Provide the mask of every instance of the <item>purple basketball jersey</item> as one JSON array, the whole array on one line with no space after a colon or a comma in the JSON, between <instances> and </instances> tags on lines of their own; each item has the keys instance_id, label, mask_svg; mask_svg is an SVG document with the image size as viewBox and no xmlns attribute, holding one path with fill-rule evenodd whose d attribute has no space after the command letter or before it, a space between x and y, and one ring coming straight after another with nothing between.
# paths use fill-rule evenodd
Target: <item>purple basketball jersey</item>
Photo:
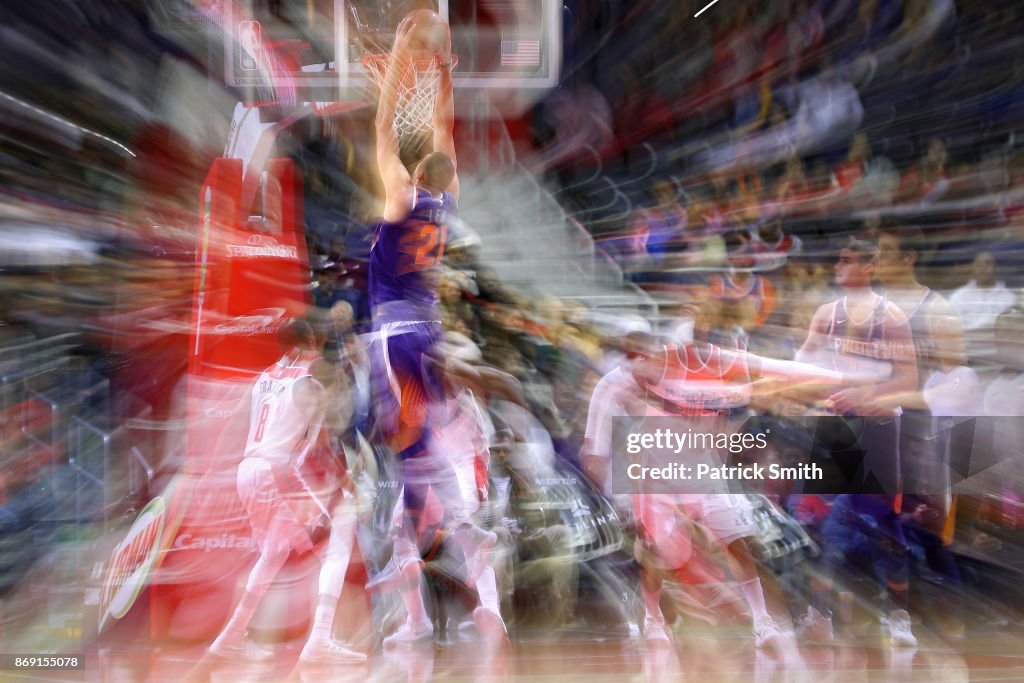
<instances>
[{"instance_id":1,"label":"purple basketball jersey","mask_svg":"<svg viewBox=\"0 0 1024 683\"><path fill-rule=\"evenodd\" d=\"M437 307L436 289L448 230L447 224L449 216L455 216L457 206L454 198L447 192L436 198L424 189L416 188L416 203L404 221L393 223L382 222L378 226L370 252L369 291L371 307L375 310L384 304L395 302L404 302L419 308L424 306Z\"/></svg>"}]
</instances>

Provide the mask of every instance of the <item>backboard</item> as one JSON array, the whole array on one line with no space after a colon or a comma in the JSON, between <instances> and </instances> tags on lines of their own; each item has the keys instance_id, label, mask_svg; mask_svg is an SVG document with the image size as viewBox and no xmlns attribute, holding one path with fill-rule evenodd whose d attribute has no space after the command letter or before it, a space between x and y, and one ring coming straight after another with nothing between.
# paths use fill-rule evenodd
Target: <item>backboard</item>
<instances>
[{"instance_id":1,"label":"backboard","mask_svg":"<svg viewBox=\"0 0 1024 683\"><path fill-rule=\"evenodd\" d=\"M299 101L355 101L363 98L371 81L360 59L365 55L390 51L399 21L413 9L426 8L435 10L449 21L452 33L452 51L459 56L459 66L452 76L455 88L511 92L552 89L559 81L562 47L562 0L225 0L219 5L224 39L224 83L252 93L251 101L278 101L292 97Z\"/></svg>"}]
</instances>

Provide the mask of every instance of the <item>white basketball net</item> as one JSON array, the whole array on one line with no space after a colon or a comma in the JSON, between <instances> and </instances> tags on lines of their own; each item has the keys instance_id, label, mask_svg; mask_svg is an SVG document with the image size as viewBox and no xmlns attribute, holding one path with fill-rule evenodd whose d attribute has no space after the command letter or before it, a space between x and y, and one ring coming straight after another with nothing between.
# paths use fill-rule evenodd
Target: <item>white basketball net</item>
<instances>
[{"instance_id":1,"label":"white basketball net","mask_svg":"<svg viewBox=\"0 0 1024 683\"><path fill-rule=\"evenodd\" d=\"M437 60L432 58L411 64L400 77L394 119L395 131L402 137L431 131L433 126L433 116L440 80L440 69ZM373 78L379 88L383 85L390 54L365 55L362 59L364 65ZM452 67L456 64L457 58L452 54Z\"/></svg>"}]
</instances>

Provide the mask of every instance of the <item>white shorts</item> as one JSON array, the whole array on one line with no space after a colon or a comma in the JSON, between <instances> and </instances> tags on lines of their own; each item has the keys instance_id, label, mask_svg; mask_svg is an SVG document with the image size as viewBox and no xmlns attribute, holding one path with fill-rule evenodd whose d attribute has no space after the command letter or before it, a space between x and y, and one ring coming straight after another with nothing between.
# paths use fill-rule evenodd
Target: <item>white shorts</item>
<instances>
[{"instance_id":1,"label":"white shorts","mask_svg":"<svg viewBox=\"0 0 1024 683\"><path fill-rule=\"evenodd\" d=\"M633 497L634 513L638 521L641 541L655 554L658 563L667 568L683 567L690 559L693 553L690 522L684 517L679 504L672 496L643 494L638 494Z\"/></svg>"},{"instance_id":2,"label":"white shorts","mask_svg":"<svg viewBox=\"0 0 1024 683\"><path fill-rule=\"evenodd\" d=\"M684 505L687 515L705 528L714 540L726 546L739 539L757 535L758 530L753 515L753 506L744 494L705 494L691 497Z\"/></svg>"},{"instance_id":3,"label":"white shorts","mask_svg":"<svg viewBox=\"0 0 1024 683\"><path fill-rule=\"evenodd\" d=\"M261 552L295 550L301 554L313 550L313 543L307 526L323 512L299 476L295 468L275 464L258 457L249 457L242 460L237 473L237 490L242 503L248 513L254 539Z\"/></svg>"}]
</instances>

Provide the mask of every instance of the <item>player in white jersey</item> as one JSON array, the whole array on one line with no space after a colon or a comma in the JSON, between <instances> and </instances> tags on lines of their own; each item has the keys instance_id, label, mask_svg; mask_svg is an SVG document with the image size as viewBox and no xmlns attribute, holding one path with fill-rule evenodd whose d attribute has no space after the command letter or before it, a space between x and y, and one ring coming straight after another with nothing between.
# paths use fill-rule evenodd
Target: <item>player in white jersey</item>
<instances>
[{"instance_id":1,"label":"player in white jersey","mask_svg":"<svg viewBox=\"0 0 1024 683\"><path fill-rule=\"evenodd\" d=\"M598 383L590 403L583 464L592 480L607 493L611 494L612 420L616 417L690 417L696 432L736 429L735 419L744 416L754 389L754 379L765 377L784 378L792 382L836 385L854 378L803 364L763 358L740 350L728 350L703 341L680 347L658 347L642 333L631 337L630 363L610 372ZM692 553L689 530L690 519L701 524L726 551L729 568L751 610L757 647L782 644L779 627L769 614L757 568L745 539L756 534L750 503L745 496L726 493L634 494L632 503L640 538L641 583L646 614L644 628L648 640L669 640L660 606L661 585L667 573L689 563ZM695 307L695 340L706 340L711 331L710 321ZM716 460L718 454L691 448L688 462Z\"/></svg>"},{"instance_id":2,"label":"player in white jersey","mask_svg":"<svg viewBox=\"0 0 1024 683\"><path fill-rule=\"evenodd\" d=\"M494 430L493 423L480 406L473 392L465 388L454 388L446 401L433 405L431 423L434 427L434 438L431 444L432 457L448 460L455 479L455 486L438 489L439 493L450 487L452 493L441 502L454 519L471 519L483 527L481 516L487 503L488 489L489 442ZM449 551L458 557L466 585L477 592L478 604L473 612L473 621L479 631L486 637L499 640L508 637L501 613L493 549L494 543L468 544L457 534L452 534Z\"/></svg>"},{"instance_id":3,"label":"player in white jersey","mask_svg":"<svg viewBox=\"0 0 1024 683\"><path fill-rule=\"evenodd\" d=\"M322 566L319 579L319 597L313 630L300 658L305 662L356 662L366 659L363 654L351 650L331 638L331 628L354 541L354 513L351 498L335 495L333 501L319 499L310 489L299 470L315 446L326 443L322 429L329 390L334 387L333 369L320 357L312 328L302 319L292 319L279 330L279 341L287 353L260 375L253 386L248 437L244 455L237 474L237 491L247 512L260 555L249 576L244 594L229 621L210 647L211 654L224 658L268 658L274 654L248 643L244 634L264 595L293 550L300 554L312 551L329 531L328 543L320 546Z\"/></svg>"},{"instance_id":4,"label":"player in white jersey","mask_svg":"<svg viewBox=\"0 0 1024 683\"><path fill-rule=\"evenodd\" d=\"M910 646L916 644L907 607L909 584L908 550L900 516L900 407L892 400L918 390L918 369L910 324L900 307L870 289L878 260L878 249L873 243L851 239L841 251L835 269L836 284L845 292L843 298L819 308L813 317L808 337L796 357L826 367L845 370L860 368L879 377L874 384L842 390L829 395L822 404L839 418L819 418L814 440L825 446L839 433L854 434L861 461L851 488L853 495L841 496L822 530L828 544L825 555L833 573L857 560L886 572L888 595L895 606L883 620L893 645ZM876 538L872 548L865 547L861 540L866 537ZM835 510L846 510L849 523L837 517ZM870 532L865 532L862 521L871 518ZM844 439L840 450L850 451L848 440ZM870 549L875 555L869 559L864 556ZM814 600L818 604L827 605L827 600Z\"/></svg>"}]
</instances>

